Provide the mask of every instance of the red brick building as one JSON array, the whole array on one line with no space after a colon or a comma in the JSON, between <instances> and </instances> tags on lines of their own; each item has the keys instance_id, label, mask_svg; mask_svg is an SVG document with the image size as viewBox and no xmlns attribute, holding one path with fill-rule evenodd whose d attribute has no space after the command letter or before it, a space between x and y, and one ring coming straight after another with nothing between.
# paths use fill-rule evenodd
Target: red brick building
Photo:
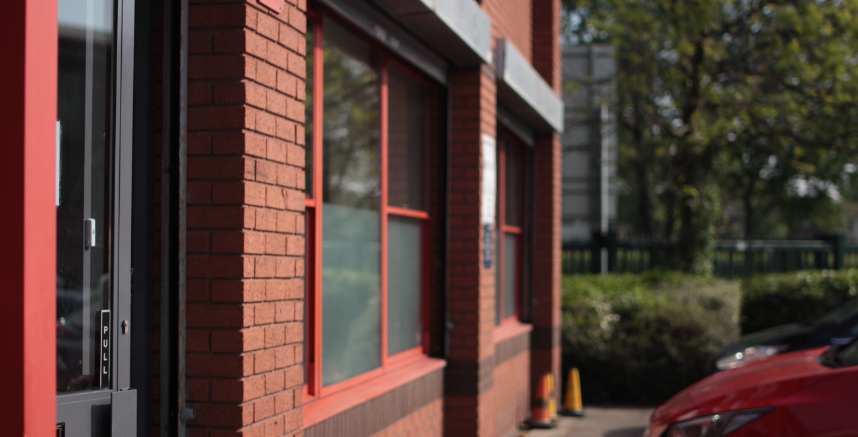
<instances>
[{"instance_id":1,"label":"red brick building","mask_svg":"<svg viewBox=\"0 0 858 437\"><path fill-rule=\"evenodd\" d=\"M561 158L560 0L22 0L8 5L1 32L8 45L2 90L7 151L2 164L9 255L2 267L9 297L0 314L7 359L0 366L7 395L2 412L8 435L119 436L510 436L528 417L538 378L550 371L559 381Z\"/></svg>"}]
</instances>

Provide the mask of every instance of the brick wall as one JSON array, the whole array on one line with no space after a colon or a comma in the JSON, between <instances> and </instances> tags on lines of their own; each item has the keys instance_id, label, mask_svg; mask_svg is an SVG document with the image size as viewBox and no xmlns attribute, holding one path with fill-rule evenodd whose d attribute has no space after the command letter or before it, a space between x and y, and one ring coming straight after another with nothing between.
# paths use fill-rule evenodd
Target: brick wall
<instances>
[{"instance_id":1,"label":"brick wall","mask_svg":"<svg viewBox=\"0 0 858 437\"><path fill-rule=\"evenodd\" d=\"M532 42L532 28L538 30L538 26L534 28L533 5L531 0L482 0L483 9L492 21L492 36L494 41L498 37L509 39L516 48L528 61L533 62L532 49L537 49Z\"/></svg>"},{"instance_id":2,"label":"brick wall","mask_svg":"<svg viewBox=\"0 0 858 437\"><path fill-rule=\"evenodd\" d=\"M187 396L198 417L189 423L190 435L197 437L295 435L302 427L303 342L304 202L304 99L306 4L303 0L287 0L283 13L274 13L254 1L196 1L190 8L188 122Z\"/></svg>"},{"instance_id":3,"label":"brick wall","mask_svg":"<svg viewBox=\"0 0 858 437\"><path fill-rule=\"evenodd\" d=\"M439 399L421 408L409 416L398 421L384 429L372 435L372 437L442 437L443 407L443 401Z\"/></svg>"},{"instance_id":4,"label":"brick wall","mask_svg":"<svg viewBox=\"0 0 858 437\"><path fill-rule=\"evenodd\" d=\"M524 333L496 345L495 363L493 376L494 384L486 408L490 413L495 437L515 436L519 427L529 415L530 403L530 368L529 333Z\"/></svg>"},{"instance_id":5,"label":"brick wall","mask_svg":"<svg viewBox=\"0 0 858 437\"><path fill-rule=\"evenodd\" d=\"M449 313L453 326L450 332L448 362L445 374L445 436L490 435L491 425L486 408L480 408L492 386L494 344L493 339L495 299L494 268L485 269L483 262L483 233L480 221L482 145L481 140L483 132L495 137L495 84L492 70L486 66L480 70L459 71L451 75L452 101L450 201Z\"/></svg>"}]
</instances>

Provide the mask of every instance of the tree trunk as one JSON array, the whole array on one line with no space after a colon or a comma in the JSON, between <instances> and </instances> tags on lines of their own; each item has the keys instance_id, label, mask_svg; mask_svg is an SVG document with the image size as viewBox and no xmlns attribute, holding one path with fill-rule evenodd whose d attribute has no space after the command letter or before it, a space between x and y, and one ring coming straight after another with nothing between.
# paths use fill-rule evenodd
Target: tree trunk
<instances>
[{"instance_id":1,"label":"tree trunk","mask_svg":"<svg viewBox=\"0 0 858 437\"><path fill-rule=\"evenodd\" d=\"M743 196L744 210L745 214L744 223L744 238L749 239L753 237L754 233L754 207L752 199L757 179L753 177L750 177Z\"/></svg>"},{"instance_id":2,"label":"tree trunk","mask_svg":"<svg viewBox=\"0 0 858 437\"><path fill-rule=\"evenodd\" d=\"M653 232L651 217L651 205L648 180L647 175L647 164L646 159L642 157L639 145L638 152L638 158L635 163L634 167L638 193L638 211L640 223L640 231L647 236L651 236Z\"/></svg>"}]
</instances>

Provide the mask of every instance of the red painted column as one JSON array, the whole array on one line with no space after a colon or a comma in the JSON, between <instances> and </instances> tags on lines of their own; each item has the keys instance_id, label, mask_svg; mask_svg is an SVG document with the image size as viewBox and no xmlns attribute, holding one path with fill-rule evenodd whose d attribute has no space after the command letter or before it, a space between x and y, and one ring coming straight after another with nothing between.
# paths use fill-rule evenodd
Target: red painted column
<instances>
[{"instance_id":1,"label":"red painted column","mask_svg":"<svg viewBox=\"0 0 858 437\"><path fill-rule=\"evenodd\" d=\"M56 263L55 157L57 98L58 27L56 0L20 0L6 3L0 19L0 38L4 43L4 67L0 76L0 95L4 96L0 110L0 130L4 134L3 157L0 161L0 184L3 188L2 201L4 212L0 217L3 231L4 255L0 275L3 279L3 300L0 306L0 328L4 358L0 362L0 391L3 395L0 416L4 435L49 436L55 429L56 341L55 333L56 291L55 267Z\"/></svg>"}]
</instances>

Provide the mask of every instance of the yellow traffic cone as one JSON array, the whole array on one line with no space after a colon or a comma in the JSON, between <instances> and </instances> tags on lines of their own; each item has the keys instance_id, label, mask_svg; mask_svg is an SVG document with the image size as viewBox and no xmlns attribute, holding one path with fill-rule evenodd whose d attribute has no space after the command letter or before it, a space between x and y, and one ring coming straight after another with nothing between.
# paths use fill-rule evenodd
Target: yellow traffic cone
<instances>
[{"instance_id":1,"label":"yellow traffic cone","mask_svg":"<svg viewBox=\"0 0 858 437\"><path fill-rule=\"evenodd\" d=\"M580 378L578 368L573 368L569 371L567 389L565 395L563 409L560 413L565 416L583 417L584 413L580 388Z\"/></svg>"}]
</instances>

